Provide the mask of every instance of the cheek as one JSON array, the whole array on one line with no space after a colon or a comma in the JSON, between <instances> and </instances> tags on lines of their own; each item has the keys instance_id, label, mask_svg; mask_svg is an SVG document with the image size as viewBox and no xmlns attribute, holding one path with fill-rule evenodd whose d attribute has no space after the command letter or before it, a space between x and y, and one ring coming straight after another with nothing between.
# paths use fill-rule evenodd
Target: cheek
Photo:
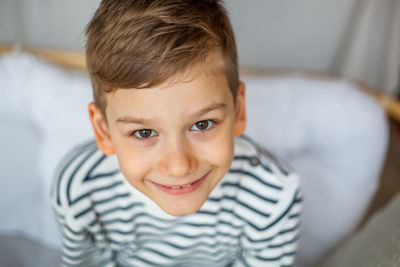
<instances>
[{"instance_id":1,"label":"cheek","mask_svg":"<svg viewBox=\"0 0 400 267\"><path fill-rule=\"evenodd\" d=\"M139 150L141 149L134 149L125 144L126 145L117 146L116 149L119 164L121 171L128 182L132 185L136 185L141 183L146 175L149 171L152 164L146 155L149 153L144 153Z\"/></svg>"},{"instance_id":2,"label":"cheek","mask_svg":"<svg viewBox=\"0 0 400 267\"><path fill-rule=\"evenodd\" d=\"M220 134L211 139L203 148L200 153L201 153L203 159L211 164L215 166L224 167L226 168L230 166L233 156L233 135L230 133L226 133L224 134Z\"/></svg>"}]
</instances>

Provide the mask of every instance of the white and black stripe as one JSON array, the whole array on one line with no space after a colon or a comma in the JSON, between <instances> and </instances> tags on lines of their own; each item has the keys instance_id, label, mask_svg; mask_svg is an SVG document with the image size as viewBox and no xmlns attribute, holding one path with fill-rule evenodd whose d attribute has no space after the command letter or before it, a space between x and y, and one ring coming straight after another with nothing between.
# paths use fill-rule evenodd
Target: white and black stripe
<instances>
[{"instance_id":1,"label":"white and black stripe","mask_svg":"<svg viewBox=\"0 0 400 267\"><path fill-rule=\"evenodd\" d=\"M301 201L298 178L288 166L259 148L246 139L238 138L235 142L235 155L231 168L197 213L181 217L170 216L152 207L151 201L138 191L127 184L118 168L118 164L115 156L107 157L102 154L93 142L78 147L64 159L59 169L52 193L54 210L63 235L63 250L62 261L64 266L291 266L295 256L299 234L299 216L301 209Z\"/></svg>"}]
</instances>

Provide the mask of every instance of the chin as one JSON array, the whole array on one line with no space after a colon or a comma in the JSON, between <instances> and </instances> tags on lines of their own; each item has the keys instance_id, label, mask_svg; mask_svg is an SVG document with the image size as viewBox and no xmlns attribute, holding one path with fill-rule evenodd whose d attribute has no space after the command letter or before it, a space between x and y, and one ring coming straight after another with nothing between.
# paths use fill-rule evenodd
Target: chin
<instances>
[{"instance_id":1,"label":"chin","mask_svg":"<svg viewBox=\"0 0 400 267\"><path fill-rule=\"evenodd\" d=\"M199 211L203 203L201 203L201 205L186 206L186 205L181 206L176 204L171 206L165 207L161 207L166 213L172 216L174 216L178 217L193 214Z\"/></svg>"}]
</instances>

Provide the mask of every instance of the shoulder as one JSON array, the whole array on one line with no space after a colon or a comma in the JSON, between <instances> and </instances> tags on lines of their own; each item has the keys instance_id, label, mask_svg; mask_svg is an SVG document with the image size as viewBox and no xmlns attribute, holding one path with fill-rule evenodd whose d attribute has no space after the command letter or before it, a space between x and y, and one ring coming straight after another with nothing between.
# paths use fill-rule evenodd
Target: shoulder
<instances>
[{"instance_id":1,"label":"shoulder","mask_svg":"<svg viewBox=\"0 0 400 267\"><path fill-rule=\"evenodd\" d=\"M291 186L299 187L299 179L295 170L285 161L258 144L248 137L243 136L235 139L235 146L234 157L230 172L233 173L238 172L236 173L249 174L242 177L244 179L255 176L257 176L259 182L271 184L271 188L281 188Z\"/></svg>"},{"instance_id":2,"label":"shoulder","mask_svg":"<svg viewBox=\"0 0 400 267\"><path fill-rule=\"evenodd\" d=\"M246 136L242 136L235 139L235 143L234 162L242 162L241 166L245 168L256 169L260 167L266 172L278 176L282 176L286 177L291 176L295 174L295 170L284 160L280 158L276 155L260 145L250 138ZM242 164L245 162L250 164Z\"/></svg>"},{"instance_id":3,"label":"shoulder","mask_svg":"<svg viewBox=\"0 0 400 267\"><path fill-rule=\"evenodd\" d=\"M98 148L95 141L89 141L75 147L68 153L64 157L60 162L55 173L52 190L52 196L53 204L57 206L71 206L80 199L87 197L94 188L107 184L110 179L120 172L116 159L112 156L110 157L103 154Z\"/></svg>"},{"instance_id":4,"label":"shoulder","mask_svg":"<svg viewBox=\"0 0 400 267\"><path fill-rule=\"evenodd\" d=\"M237 198L246 209L241 208L240 210L246 218L254 218L251 223L253 227L259 230L265 230L287 215L293 208L301 203L300 184L299 176L289 164L253 141L247 137L240 137L235 140L235 150L233 163L229 171L229 178L226 183L237 183L239 188L237 192Z\"/></svg>"}]
</instances>

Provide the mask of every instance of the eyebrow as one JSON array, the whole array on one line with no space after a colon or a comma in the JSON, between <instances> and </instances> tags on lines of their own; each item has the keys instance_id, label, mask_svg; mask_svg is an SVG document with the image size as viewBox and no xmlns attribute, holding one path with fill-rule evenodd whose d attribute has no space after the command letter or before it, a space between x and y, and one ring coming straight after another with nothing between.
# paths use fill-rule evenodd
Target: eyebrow
<instances>
[{"instance_id":1,"label":"eyebrow","mask_svg":"<svg viewBox=\"0 0 400 267\"><path fill-rule=\"evenodd\" d=\"M222 103L214 103L197 111L190 115L194 117L198 116L202 116L212 111L217 110L225 110L226 108L226 104ZM144 124L148 124L154 121L150 119L149 119L133 117L134 116L124 116L119 118L115 121L118 123L125 123Z\"/></svg>"}]
</instances>

